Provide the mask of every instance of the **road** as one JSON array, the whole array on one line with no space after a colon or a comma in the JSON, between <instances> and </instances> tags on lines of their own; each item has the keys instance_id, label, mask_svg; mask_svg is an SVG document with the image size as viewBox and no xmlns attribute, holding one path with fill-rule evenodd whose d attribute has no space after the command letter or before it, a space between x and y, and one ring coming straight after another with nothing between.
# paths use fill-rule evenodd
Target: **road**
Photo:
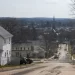
<instances>
[{"instance_id":1,"label":"road","mask_svg":"<svg viewBox=\"0 0 75 75\"><path fill-rule=\"evenodd\" d=\"M42 63L38 64L35 65L27 68L12 70L10 71L0 72L0 75L75 75L75 66L69 63L69 59L70 60L68 55L67 54L68 46L66 44L62 44L59 46L61 46L58 50L60 54L59 57L59 59L55 60L47 60Z\"/></svg>"},{"instance_id":2,"label":"road","mask_svg":"<svg viewBox=\"0 0 75 75\"><path fill-rule=\"evenodd\" d=\"M66 63L71 62L70 58L68 54L68 45L64 44L61 44L58 50L58 51L60 54L59 58L59 62L61 62Z\"/></svg>"}]
</instances>

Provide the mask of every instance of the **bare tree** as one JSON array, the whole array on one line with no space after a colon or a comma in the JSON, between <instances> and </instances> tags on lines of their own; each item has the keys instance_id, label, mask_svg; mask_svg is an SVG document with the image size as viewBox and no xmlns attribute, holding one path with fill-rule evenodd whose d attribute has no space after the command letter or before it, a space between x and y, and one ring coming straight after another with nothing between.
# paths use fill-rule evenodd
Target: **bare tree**
<instances>
[{"instance_id":1,"label":"bare tree","mask_svg":"<svg viewBox=\"0 0 75 75\"><path fill-rule=\"evenodd\" d=\"M71 0L72 4L71 2L71 9L72 15L75 15L75 0Z\"/></svg>"},{"instance_id":2,"label":"bare tree","mask_svg":"<svg viewBox=\"0 0 75 75\"><path fill-rule=\"evenodd\" d=\"M53 54L57 52L57 48L58 46L56 40L57 39L55 31L54 33L52 29L50 32L45 32L43 35L44 40L43 38L44 42L44 45L46 53L45 54L46 59L47 58L52 56L55 55Z\"/></svg>"}]
</instances>

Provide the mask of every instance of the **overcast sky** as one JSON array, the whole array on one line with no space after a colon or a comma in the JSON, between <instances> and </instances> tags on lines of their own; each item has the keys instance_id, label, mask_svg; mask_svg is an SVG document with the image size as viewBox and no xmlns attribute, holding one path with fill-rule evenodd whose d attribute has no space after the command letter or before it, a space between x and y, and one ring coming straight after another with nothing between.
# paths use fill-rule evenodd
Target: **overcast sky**
<instances>
[{"instance_id":1,"label":"overcast sky","mask_svg":"<svg viewBox=\"0 0 75 75\"><path fill-rule=\"evenodd\" d=\"M70 0L0 0L0 17L51 17L55 16L57 18L69 18L70 16L70 11L71 13L70 8Z\"/></svg>"}]
</instances>

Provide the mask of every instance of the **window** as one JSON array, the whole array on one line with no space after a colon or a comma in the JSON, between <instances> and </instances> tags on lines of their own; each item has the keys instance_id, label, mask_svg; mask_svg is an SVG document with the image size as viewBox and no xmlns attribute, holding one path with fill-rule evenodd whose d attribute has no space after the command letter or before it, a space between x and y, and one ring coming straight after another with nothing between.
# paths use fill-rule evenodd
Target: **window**
<instances>
[{"instance_id":1,"label":"window","mask_svg":"<svg viewBox=\"0 0 75 75\"><path fill-rule=\"evenodd\" d=\"M20 52L20 57L22 57L21 53Z\"/></svg>"},{"instance_id":2,"label":"window","mask_svg":"<svg viewBox=\"0 0 75 75\"><path fill-rule=\"evenodd\" d=\"M29 46L28 49L29 51Z\"/></svg>"},{"instance_id":3,"label":"window","mask_svg":"<svg viewBox=\"0 0 75 75\"><path fill-rule=\"evenodd\" d=\"M7 51L7 56L8 54L8 49Z\"/></svg>"},{"instance_id":4,"label":"window","mask_svg":"<svg viewBox=\"0 0 75 75\"><path fill-rule=\"evenodd\" d=\"M19 52L17 52L18 57L19 56Z\"/></svg>"},{"instance_id":5,"label":"window","mask_svg":"<svg viewBox=\"0 0 75 75\"><path fill-rule=\"evenodd\" d=\"M6 44L6 39L4 39L4 43Z\"/></svg>"},{"instance_id":6,"label":"window","mask_svg":"<svg viewBox=\"0 0 75 75\"><path fill-rule=\"evenodd\" d=\"M6 56L6 51L5 53L5 58Z\"/></svg>"},{"instance_id":7,"label":"window","mask_svg":"<svg viewBox=\"0 0 75 75\"><path fill-rule=\"evenodd\" d=\"M10 56L11 55L11 51L9 51Z\"/></svg>"},{"instance_id":8,"label":"window","mask_svg":"<svg viewBox=\"0 0 75 75\"><path fill-rule=\"evenodd\" d=\"M14 48L11 49L14 50Z\"/></svg>"},{"instance_id":9,"label":"window","mask_svg":"<svg viewBox=\"0 0 75 75\"><path fill-rule=\"evenodd\" d=\"M16 58L17 56L17 51L16 53Z\"/></svg>"},{"instance_id":10,"label":"window","mask_svg":"<svg viewBox=\"0 0 75 75\"><path fill-rule=\"evenodd\" d=\"M19 57L19 52L16 52L16 57Z\"/></svg>"},{"instance_id":11,"label":"window","mask_svg":"<svg viewBox=\"0 0 75 75\"><path fill-rule=\"evenodd\" d=\"M7 51L7 58L8 56L8 49Z\"/></svg>"},{"instance_id":12,"label":"window","mask_svg":"<svg viewBox=\"0 0 75 75\"><path fill-rule=\"evenodd\" d=\"M9 37L9 45L10 43L11 37L10 39Z\"/></svg>"},{"instance_id":13,"label":"window","mask_svg":"<svg viewBox=\"0 0 75 75\"><path fill-rule=\"evenodd\" d=\"M17 51L17 48L16 49Z\"/></svg>"},{"instance_id":14,"label":"window","mask_svg":"<svg viewBox=\"0 0 75 75\"><path fill-rule=\"evenodd\" d=\"M34 46L31 46L31 50L34 51Z\"/></svg>"},{"instance_id":15,"label":"window","mask_svg":"<svg viewBox=\"0 0 75 75\"><path fill-rule=\"evenodd\" d=\"M25 51L25 46L24 49Z\"/></svg>"},{"instance_id":16,"label":"window","mask_svg":"<svg viewBox=\"0 0 75 75\"><path fill-rule=\"evenodd\" d=\"M17 48L18 50L20 49L18 48Z\"/></svg>"},{"instance_id":17,"label":"window","mask_svg":"<svg viewBox=\"0 0 75 75\"><path fill-rule=\"evenodd\" d=\"M22 51L22 46L21 49Z\"/></svg>"}]
</instances>

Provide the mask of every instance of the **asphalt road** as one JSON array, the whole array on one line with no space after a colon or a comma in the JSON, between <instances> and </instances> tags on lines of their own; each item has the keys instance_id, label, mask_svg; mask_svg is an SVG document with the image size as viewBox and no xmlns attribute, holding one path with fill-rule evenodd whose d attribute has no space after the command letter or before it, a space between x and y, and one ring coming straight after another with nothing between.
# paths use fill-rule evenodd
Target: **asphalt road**
<instances>
[{"instance_id":1,"label":"asphalt road","mask_svg":"<svg viewBox=\"0 0 75 75\"><path fill-rule=\"evenodd\" d=\"M69 63L69 59L70 61L68 54L67 56L68 46L65 45L67 44L61 44L60 46L62 47L58 49L59 54L60 52L59 59L53 60L55 59L51 60L47 60L42 62L44 63L37 64L27 68L13 70L11 71L0 72L0 75L75 75L75 66Z\"/></svg>"},{"instance_id":2,"label":"asphalt road","mask_svg":"<svg viewBox=\"0 0 75 75\"><path fill-rule=\"evenodd\" d=\"M59 62L66 63L72 62L71 61L71 60L68 54L68 45L64 44L61 44L61 45L58 50L60 54L59 57Z\"/></svg>"}]
</instances>

